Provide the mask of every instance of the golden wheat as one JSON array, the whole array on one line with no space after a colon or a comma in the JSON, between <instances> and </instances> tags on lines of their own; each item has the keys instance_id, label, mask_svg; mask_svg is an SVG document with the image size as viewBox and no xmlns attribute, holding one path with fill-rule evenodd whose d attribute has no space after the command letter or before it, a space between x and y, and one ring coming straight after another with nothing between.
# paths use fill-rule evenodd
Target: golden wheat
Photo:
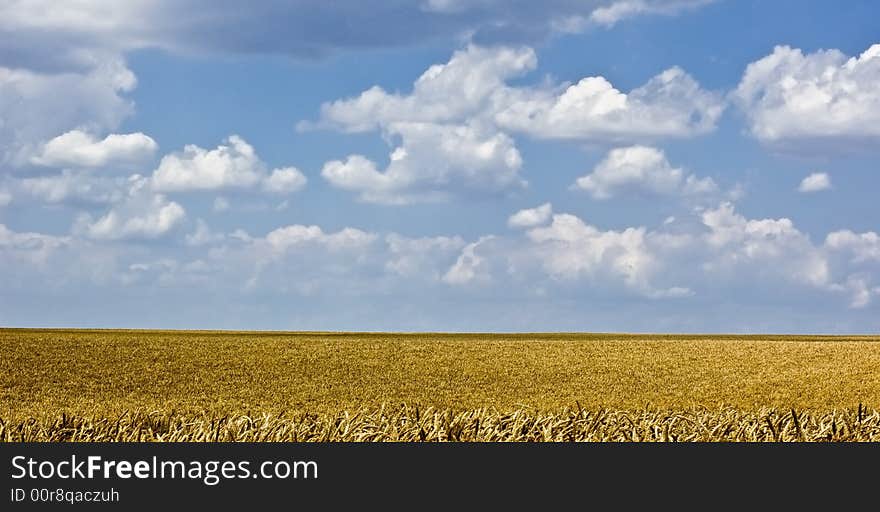
<instances>
[{"instance_id":1,"label":"golden wheat","mask_svg":"<svg viewBox=\"0 0 880 512\"><path fill-rule=\"evenodd\" d=\"M792 410L764 409L750 412L732 408L714 410L664 411L646 409L639 411L587 410L570 407L557 412L544 412L521 409L506 411L479 409L459 411L404 406L343 411L335 415L302 413L291 415L258 414L217 416L203 415L186 416L168 412L126 412L115 418L71 416L64 415L46 422L31 418L13 423L0 419L0 441L11 442L383 442L770 442L880 441L880 412L859 405L856 409L817 414Z\"/></svg>"}]
</instances>

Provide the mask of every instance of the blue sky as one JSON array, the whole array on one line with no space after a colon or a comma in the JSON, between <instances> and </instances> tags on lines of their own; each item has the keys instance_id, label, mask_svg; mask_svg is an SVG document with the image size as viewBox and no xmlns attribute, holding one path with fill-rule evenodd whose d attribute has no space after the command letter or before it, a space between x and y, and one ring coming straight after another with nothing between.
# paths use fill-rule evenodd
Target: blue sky
<instances>
[{"instance_id":1,"label":"blue sky","mask_svg":"<svg viewBox=\"0 0 880 512\"><path fill-rule=\"evenodd\" d=\"M366 10L360 2L259 2L244 11L235 2L82 0L65 4L29 0L0 6L0 325L29 326L362 330L742 332L877 332L880 328L880 207L877 202L880 129L880 8L871 1L829 2L698 0L553 0L536 9L533 2L490 0L383 1Z\"/></svg>"}]
</instances>

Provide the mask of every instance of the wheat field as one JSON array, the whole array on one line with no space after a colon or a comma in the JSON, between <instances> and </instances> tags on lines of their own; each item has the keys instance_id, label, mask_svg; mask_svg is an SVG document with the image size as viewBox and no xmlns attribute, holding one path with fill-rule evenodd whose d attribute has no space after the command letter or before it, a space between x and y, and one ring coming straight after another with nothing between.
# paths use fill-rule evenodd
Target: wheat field
<instances>
[{"instance_id":1,"label":"wheat field","mask_svg":"<svg viewBox=\"0 0 880 512\"><path fill-rule=\"evenodd\" d=\"M700 336L593 334L423 334L0 329L0 441L645 441L880 441L880 415L874 407L880 400L880 337Z\"/></svg>"}]
</instances>

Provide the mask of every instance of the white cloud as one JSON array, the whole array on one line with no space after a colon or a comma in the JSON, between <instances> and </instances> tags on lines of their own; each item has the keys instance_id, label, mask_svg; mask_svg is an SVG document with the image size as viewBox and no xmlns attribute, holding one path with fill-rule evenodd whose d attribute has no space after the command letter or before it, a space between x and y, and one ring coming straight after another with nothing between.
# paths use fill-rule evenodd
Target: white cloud
<instances>
[{"instance_id":1,"label":"white cloud","mask_svg":"<svg viewBox=\"0 0 880 512\"><path fill-rule=\"evenodd\" d=\"M685 9L694 8L710 3L715 0L615 0L609 5L597 8L590 15L589 20L597 25L612 26L625 19L646 14L655 14L670 15L675 14Z\"/></svg>"},{"instance_id":2,"label":"white cloud","mask_svg":"<svg viewBox=\"0 0 880 512\"><path fill-rule=\"evenodd\" d=\"M30 232L14 232L4 224L0 224L0 256L3 260L23 262L38 265L44 264L53 252L70 243L70 238Z\"/></svg>"},{"instance_id":3,"label":"white cloud","mask_svg":"<svg viewBox=\"0 0 880 512\"><path fill-rule=\"evenodd\" d=\"M875 287L871 287L868 279L860 276L850 276L844 284L836 286L841 290L850 295L850 301L849 306L854 309L860 309L864 308L870 304L874 296L880 296L880 286Z\"/></svg>"},{"instance_id":4,"label":"white cloud","mask_svg":"<svg viewBox=\"0 0 880 512\"><path fill-rule=\"evenodd\" d=\"M587 77L559 93L551 89L521 90L510 96L510 102L498 110L495 119L502 128L523 132L538 138L584 139L594 141L614 141L671 137L689 137L713 131L724 109L724 102L719 95L703 90L691 76L675 66L654 77L644 85L627 93L617 90L606 78L599 76Z\"/></svg>"},{"instance_id":5,"label":"white cloud","mask_svg":"<svg viewBox=\"0 0 880 512\"><path fill-rule=\"evenodd\" d=\"M470 45L465 49L454 52L448 63L431 65L414 83L413 90L409 95L390 94L378 87L372 87L357 97L323 104L321 108L321 120L318 125L337 127L349 132L369 131L395 123L461 122L493 107L492 97L505 89L505 80L522 74L535 68L537 61L534 51L530 48L486 48ZM311 126L307 122L303 127Z\"/></svg>"},{"instance_id":6,"label":"white cloud","mask_svg":"<svg viewBox=\"0 0 880 512\"><path fill-rule=\"evenodd\" d=\"M3 207L9 205L13 199L12 195L9 191L0 189L0 207Z\"/></svg>"},{"instance_id":7,"label":"white cloud","mask_svg":"<svg viewBox=\"0 0 880 512\"><path fill-rule=\"evenodd\" d=\"M794 302L827 308L838 302L855 310L871 308L880 294L880 238L877 234L842 231L829 234L824 244L815 244L788 219L749 219L726 204L650 228L640 226L606 229L594 226L573 215L559 212L543 223L503 236L486 235L470 242L456 235L410 238L393 233L384 235L351 227L329 230L320 226L295 224L271 230L264 236L252 236L241 230L229 233L214 231L200 218L178 242L186 245L186 257L151 246L147 252L142 244L107 243L105 239L150 238L155 231L143 225L159 225L161 202L145 187L143 178L132 186L145 195L116 204L102 223L79 224L71 237L17 232L0 225L0 264L8 285L75 287L79 291L82 283L158 287L234 296L250 293L327 298L334 305L345 296L385 307L381 299L411 301L426 295L469 307L475 302L496 302L505 309L538 298L555 306L570 302L576 307L609 305L638 308L650 301L684 300L697 317L719 305L734 308L758 306L777 313L789 309ZM651 309L673 307L652 301ZM97 235L95 242L83 238Z\"/></svg>"},{"instance_id":8,"label":"white cloud","mask_svg":"<svg viewBox=\"0 0 880 512\"><path fill-rule=\"evenodd\" d=\"M494 236L484 236L475 242L465 245L455 262L442 277L442 281L448 284L457 286L473 284L487 284L491 279L488 262L485 257L477 253L478 249L483 245L493 240Z\"/></svg>"},{"instance_id":9,"label":"white cloud","mask_svg":"<svg viewBox=\"0 0 880 512\"><path fill-rule=\"evenodd\" d=\"M362 132L406 122L461 123L476 119L497 124L499 128L523 132L539 138L570 138L607 141L670 137L689 137L713 130L724 109L724 100L717 94L703 90L695 80L679 68L671 68L654 77L644 85L627 93L619 91L603 76L586 77L576 84L551 87L510 87L505 81L534 69L538 63L532 48L486 48L470 45L466 49L455 52L447 64L431 66L416 82L410 95L390 94L376 86L353 98L322 104L320 121L316 123L301 123L302 128L314 126L334 127L351 132Z\"/></svg>"},{"instance_id":10,"label":"white cloud","mask_svg":"<svg viewBox=\"0 0 880 512\"><path fill-rule=\"evenodd\" d=\"M210 262L220 267L225 274L248 291L264 290L308 296L332 293L340 297L365 293L376 293L382 284L383 268L383 246L377 242L379 238L377 234L350 227L346 227L330 233L319 226L294 224L274 229L262 237L253 237L242 231L230 233L222 245L210 249Z\"/></svg>"},{"instance_id":11,"label":"white cloud","mask_svg":"<svg viewBox=\"0 0 880 512\"><path fill-rule=\"evenodd\" d=\"M226 188L246 188L258 185L263 175L262 164L251 145L238 136L233 135L229 137L219 146L213 150L204 149L195 145L186 145L182 153L170 154L163 157L151 180L154 189L163 192L175 192L191 190L214 190Z\"/></svg>"},{"instance_id":12,"label":"white cloud","mask_svg":"<svg viewBox=\"0 0 880 512\"><path fill-rule=\"evenodd\" d=\"M110 134L102 140L98 140L92 135L79 130L73 130L56 137L45 144L37 154L31 158L31 162L38 165L53 167L73 167L78 168L101 167L112 165L125 165L129 166L141 163L152 157L158 146L152 138L141 133L121 134Z\"/></svg>"},{"instance_id":13,"label":"white cloud","mask_svg":"<svg viewBox=\"0 0 880 512\"><path fill-rule=\"evenodd\" d=\"M443 200L463 191L498 193L526 185L517 173L523 162L512 138L502 130L520 131L540 138L573 138L605 142L633 139L692 136L712 130L725 105L718 95L705 91L680 68L669 69L628 94L618 91L604 77L589 77L561 92L551 87L510 87L505 81L536 68L535 52L529 48L484 48L471 45L455 53L446 64L434 65L422 74L409 94L389 93L376 86L353 98L322 104L319 122L302 123L300 127L331 127L352 133L379 129L388 141L399 137L403 142L392 151L388 167L382 172L377 164L358 154L326 163L321 174L335 186L358 192L362 201L393 204ZM695 188L712 185L710 181L697 182L691 179L688 185Z\"/></svg>"},{"instance_id":14,"label":"white cloud","mask_svg":"<svg viewBox=\"0 0 880 512\"><path fill-rule=\"evenodd\" d=\"M595 199L608 199L620 192L635 190L642 190L659 195L673 195L692 196L717 194L719 186L710 178L699 178L692 174L686 175L683 169L674 167L670 164L662 150L644 145L612 149L603 160L593 169L592 173L581 177L576 180L574 187L587 192Z\"/></svg>"},{"instance_id":15,"label":"white cloud","mask_svg":"<svg viewBox=\"0 0 880 512\"><path fill-rule=\"evenodd\" d=\"M807 235L796 229L792 221L786 218L753 220L736 213L732 204L724 203L717 208L704 211L702 215L702 223L710 229L705 238L715 257L704 265L708 271L722 273L737 280L746 279L746 272L754 273L747 279L760 279L764 277L779 277L794 282L824 288L831 283L829 264L823 252L810 241Z\"/></svg>"},{"instance_id":16,"label":"white cloud","mask_svg":"<svg viewBox=\"0 0 880 512\"><path fill-rule=\"evenodd\" d=\"M815 144L816 139L841 142L862 142L880 137L880 88L876 87L880 79L880 44L875 44L857 57L849 58L838 50L823 50L805 55L801 50L778 45L771 54L749 65L733 95L749 119L751 133L763 143L789 145L802 141Z\"/></svg>"},{"instance_id":17,"label":"white cloud","mask_svg":"<svg viewBox=\"0 0 880 512\"><path fill-rule=\"evenodd\" d=\"M465 245L465 241L459 236L447 237L448 236L410 238L392 233L385 238L389 254L385 267L387 271L399 276L409 278L423 278L433 281L441 280L442 274L441 269L448 268L450 261L455 258L459 250Z\"/></svg>"},{"instance_id":18,"label":"white cloud","mask_svg":"<svg viewBox=\"0 0 880 512\"><path fill-rule=\"evenodd\" d=\"M826 173L813 173L803 179L799 185L798 190L800 192L808 193L821 191L830 189L832 186L830 176Z\"/></svg>"},{"instance_id":19,"label":"white cloud","mask_svg":"<svg viewBox=\"0 0 880 512\"><path fill-rule=\"evenodd\" d=\"M122 94L130 91L136 86L136 78L120 58L109 58L83 72L47 73L18 68L0 67L0 162L14 166L23 166L41 151L41 146L45 141L71 130L78 130L91 133L102 133L116 128L133 110L131 102L123 98Z\"/></svg>"},{"instance_id":20,"label":"white cloud","mask_svg":"<svg viewBox=\"0 0 880 512\"><path fill-rule=\"evenodd\" d=\"M865 308L880 287L872 287L871 283L878 281L880 266L880 237L872 232L858 234L846 229L828 234L823 245L814 244L806 234L798 230L790 219L748 219L735 212L732 204L724 203L717 208L703 211L702 221L710 230L703 236L709 251L702 266L709 276L723 278L722 282L711 283L717 287L725 286L755 288L763 285L777 293L797 294L789 289L792 285L807 289L844 294L849 296L850 308Z\"/></svg>"},{"instance_id":21,"label":"white cloud","mask_svg":"<svg viewBox=\"0 0 880 512\"><path fill-rule=\"evenodd\" d=\"M308 181L301 171L294 167L284 167L286 168L274 169L268 177L264 178L263 185L264 190L271 193L278 194L290 194L302 190Z\"/></svg>"},{"instance_id":22,"label":"white cloud","mask_svg":"<svg viewBox=\"0 0 880 512\"><path fill-rule=\"evenodd\" d=\"M216 190L237 188L246 189L261 186L268 192L282 194L291 193L302 189L307 181L304 175L294 167L275 169L270 173L265 165L258 157L253 147L238 135L232 135L212 151L193 145L186 145L182 153L174 153L164 156L151 178L151 186L158 192L177 192L197 190Z\"/></svg>"},{"instance_id":23,"label":"white cloud","mask_svg":"<svg viewBox=\"0 0 880 512\"><path fill-rule=\"evenodd\" d=\"M527 183L518 175L523 161L511 137L474 125L462 126L441 125L426 123L396 123L388 129L401 137L402 143L391 153L388 167L383 171L378 170L375 163L360 155L351 155L344 161L332 161L325 164L321 175L334 186L357 192L362 201L386 204L399 204L445 200L457 187L494 193L523 187Z\"/></svg>"},{"instance_id":24,"label":"white cloud","mask_svg":"<svg viewBox=\"0 0 880 512\"><path fill-rule=\"evenodd\" d=\"M129 178L130 185L127 197L112 207L106 214L95 220L88 214L80 215L74 227L74 232L98 240L139 239L154 239L164 236L181 223L186 215L184 208L176 202L170 201L163 195L154 193L150 188L146 178L135 175Z\"/></svg>"},{"instance_id":25,"label":"white cloud","mask_svg":"<svg viewBox=\"0 0 880 512\"><path fill-rule=\"evenodd\" d=\"M850 230L841 230L830 233L826 236L825 245L830 250L850 253L854 263L859 263L871 261L880 263L880 236L875 232L856 233Z\"/></svg>"},{"instance_id":26,"label":"white cloud","mask_svg":"<svg viewBox=\"0 0 880 512\"><path fill-rule=\"evenodd\" d=\"M64 169L60 174L39 177L25 178L12 182L22 193L47 203L55 203L74 202L104 204L120 201L126 196L129 185L127 178L94 176L86 172Z\"/></svg>"},{"instance_id":27,"label":"white cloud","mask_svg":"<svg viewBox=\"0 0 880 512\"><path fill-rule=\"evenodd\" d=\"M533 228L527 232L528 239L533 245L532 249L540 260L545 271L555 279L566 280L586 279L591 281L620 280L628 289L652 298L685 296L691 294L690 290L679 286L662 289L656 288L651 281L658 270L660 262L648 245L645 228L628 228L622 231L602 231L571 214L555 214L550 226Z\"/></svg>"},{"instance_id":28,"label":"white cloud","mask_svg":"<svg viewBox=\"0 0 880 512\"><path fill-rule=\"evenodd\" d=\"M522 237L487 237L464 247L457 260L443 279L449 284L480 283L506 287L504 293L531 293L537 290L581 290L609 297L627 294L652 299L683 298L693 295L725 301L731 296L750 300L784 301L808 293L832 296L845 295L851 307L862 308L870 304L877 286L880 257L880 237L873 233L838 232L829 236L824 245L816 245L788 219L750 219L736 212L729 202L716 207L694 211L695 218L665 222L653 230L642 227L602 230L571 214L553 214L550 224L529 228Z\"/></svg>"},{"instance_id":29,"label":"white cloud","mask_svg":"<svg viewBox=\"0 0 880 512\"><path fill-rule=\"evenodd\" d=\"M273 251L281 253L294 248L312 244L322 246L332 250L356 249L370 244L378 237L374 234L353 228L345 228L335 233L325 233L319 226L292 225L272 230L266 235L265 240Z\"/></svg>"},{"instance_id":30,"label":"white cloud","mask_svg":"<svg viewBox=\"0 0 880 512\"><path fill-rule=\"evenodd\" d=\"M549 202L534 208L521 210L510 216L508 220L508 226L514 228L528 228L540 225L546 223L550 218L552 214L552 206Z\"/></svg>"}]
</instances>

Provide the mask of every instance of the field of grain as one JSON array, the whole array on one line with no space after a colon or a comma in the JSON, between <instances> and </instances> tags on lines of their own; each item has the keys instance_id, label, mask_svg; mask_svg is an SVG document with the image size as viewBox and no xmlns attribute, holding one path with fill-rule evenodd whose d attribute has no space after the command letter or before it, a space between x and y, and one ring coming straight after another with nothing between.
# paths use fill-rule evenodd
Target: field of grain
<instances>
[{"instance_id":1,"label":"field of grain","mask_svg":"<svg viewBox=\"0 0 880 512\"><path fill-rule=\"evenodd\" d=\"M874 408L880 401L880 337L678 336L590 334L390 334L41 330L1 329L0 342L0 440L145 440L169 441L260 440L413 440L507 440L880 440L880 415Z\"/></svg>"}]
</instances>

